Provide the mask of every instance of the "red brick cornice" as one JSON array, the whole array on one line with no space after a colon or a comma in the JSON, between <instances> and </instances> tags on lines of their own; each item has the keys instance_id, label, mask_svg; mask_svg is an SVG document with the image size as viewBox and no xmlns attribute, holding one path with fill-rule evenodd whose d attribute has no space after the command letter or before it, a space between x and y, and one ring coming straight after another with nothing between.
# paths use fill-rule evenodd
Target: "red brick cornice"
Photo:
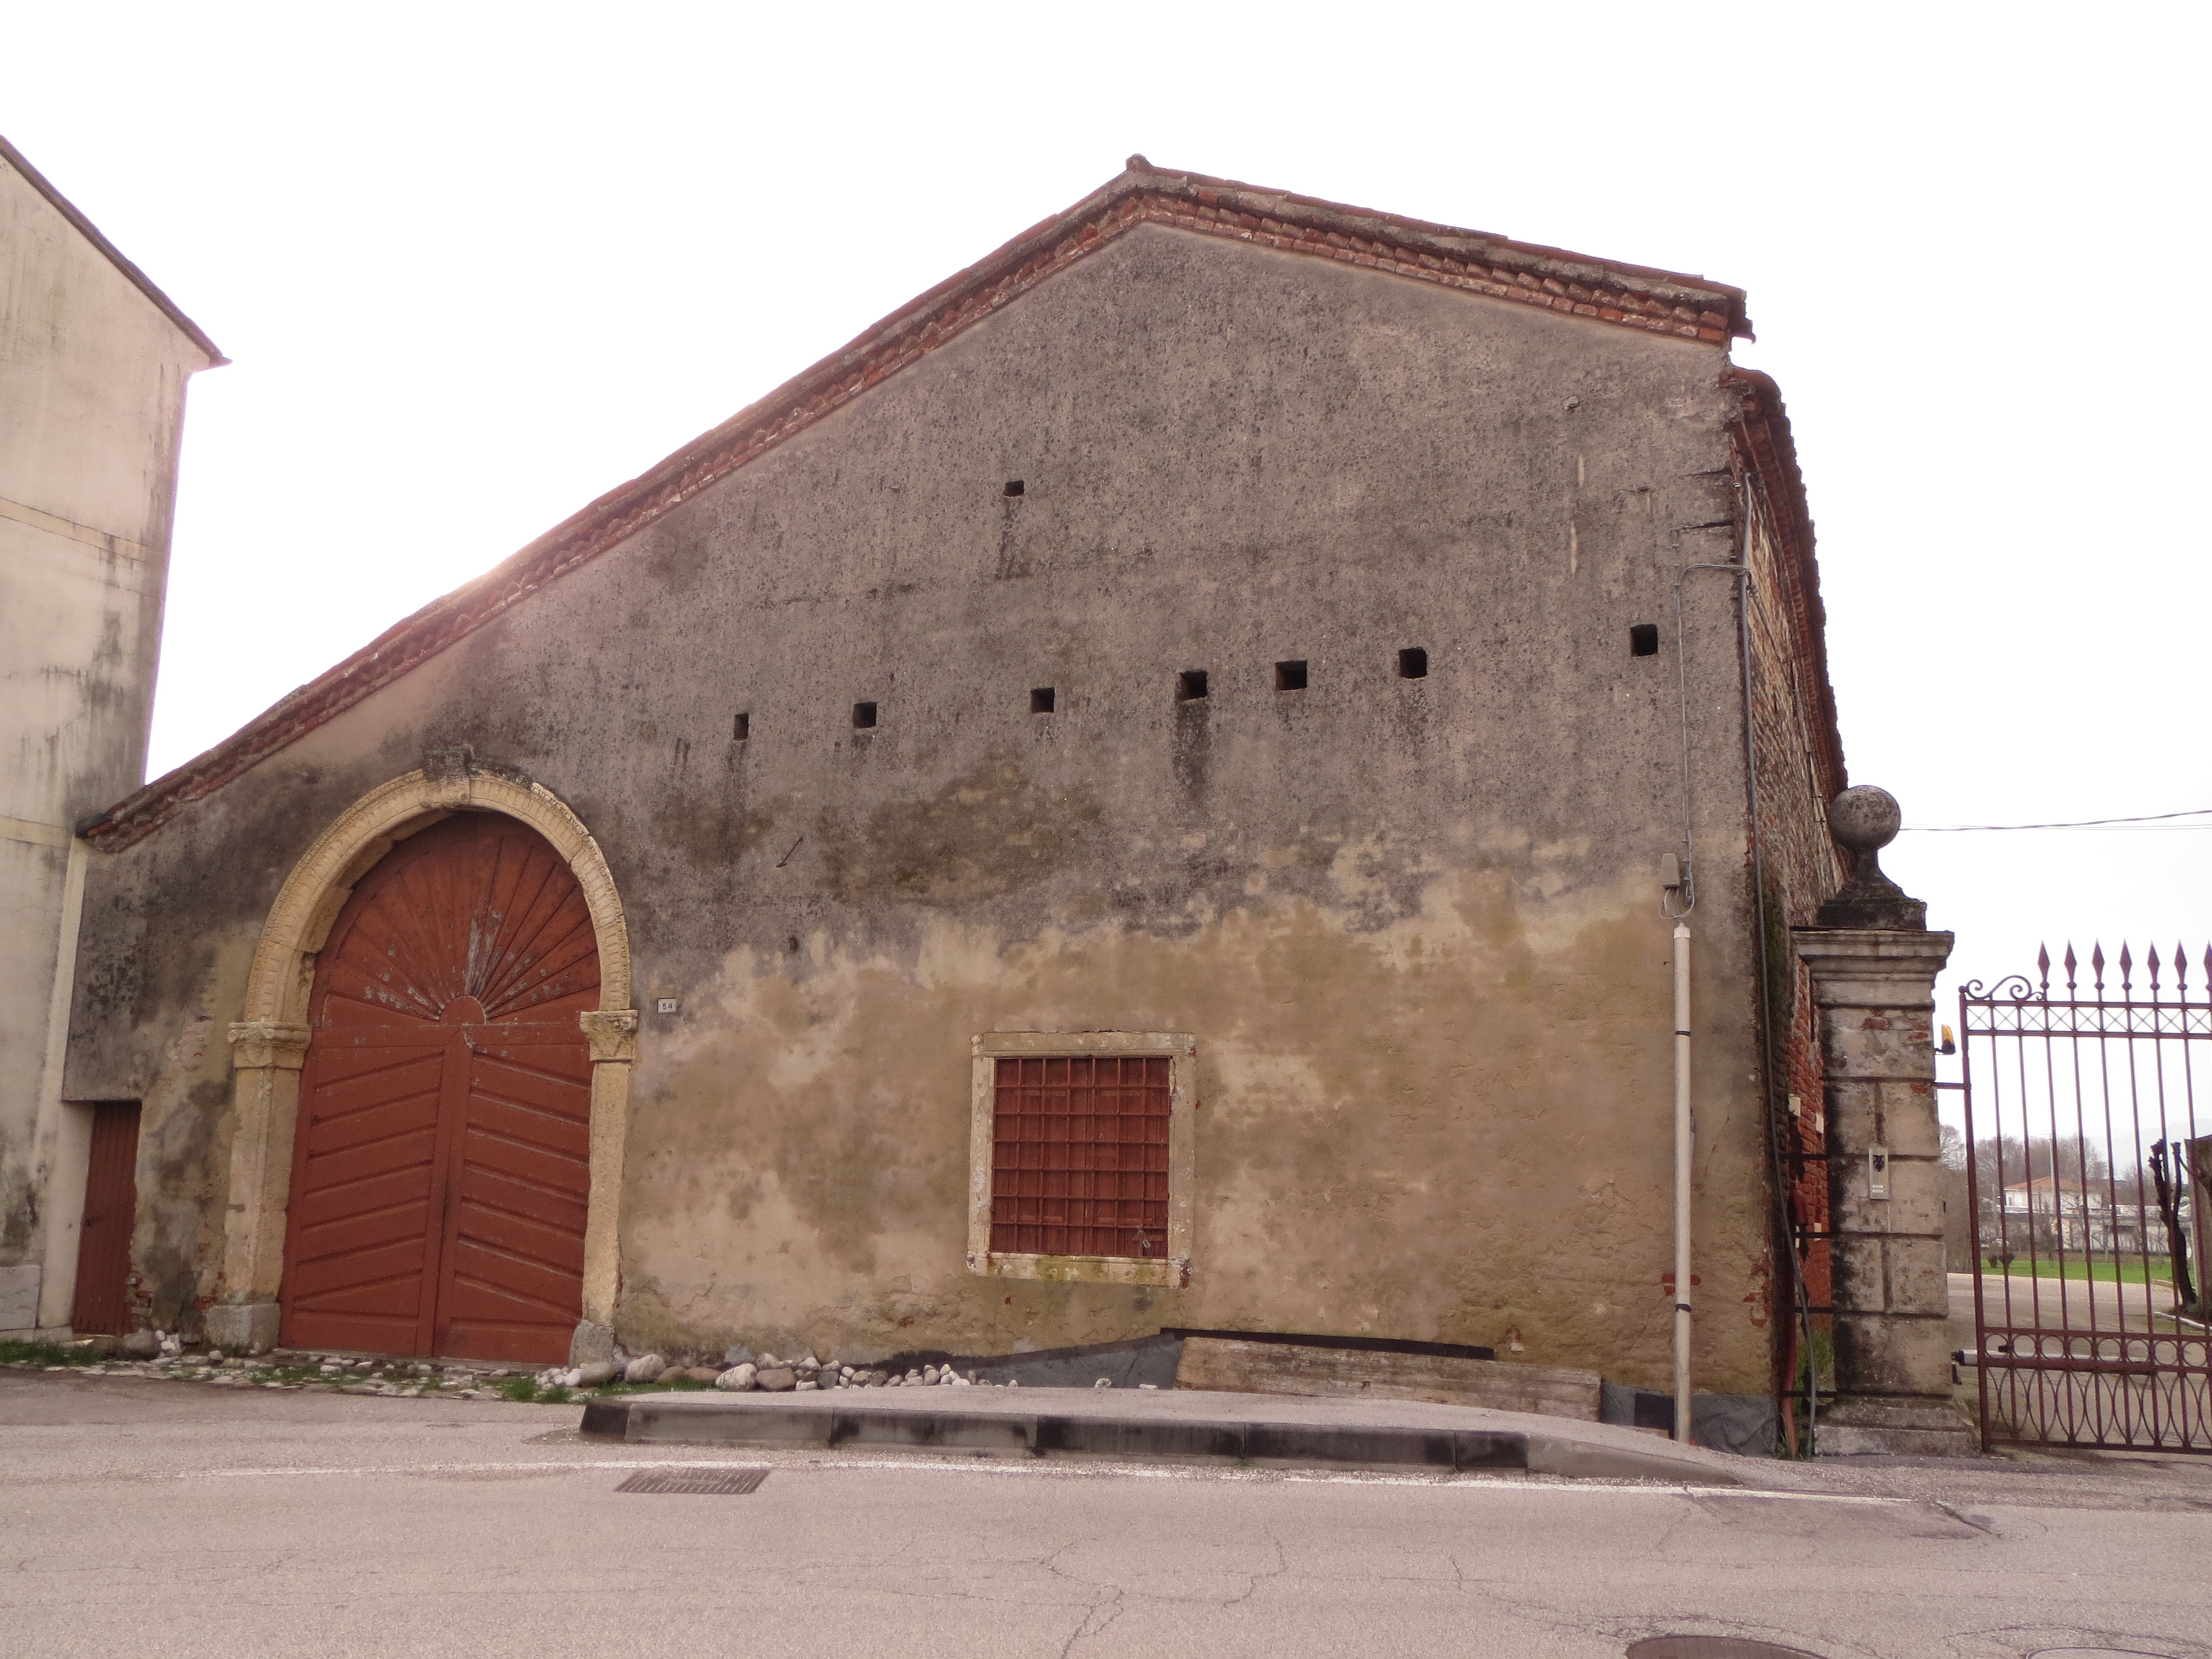
<instances>
[{"instance_id":1,"label":"red brick cornice","mask_svg":"<svg viewBox=\"0 0 2212 1659\"><path fill-rule=\"evenodd\" d=\"M295 690L218 744L79 827L95 848L117 852L149 834L167 818L492 620L505 610L621 542L1133 227L1148 222L1349 264L1560 313L1716 345L1751 332L1741 290L1692 277L1200 176L1165 173L1133 157L1128 170L1065 214L1047 221L895 312L836 352L626 484L609 492L483 575L427 605L328 672Z\"/></svg>"},{"instance_id":2,"label":"red brick cornice","mask_svg":"<svg viewBox=\"0 0 2212 1659\"><path fill-rule=\"evenodd\" d=\"M1785 592L1776 597L1794 635L1793 643L1809 671L1824 799L1832 799L1849 781L1825 646L1825 605L1820 593L1813 523L1789 420L1777 382L1764 373L1731 366L1723 384L1740 394L1739 413L1735 427L1741 465L1759 479L1765 504L1780 547L1779 566Z\"/></svg>"}]
</instances>

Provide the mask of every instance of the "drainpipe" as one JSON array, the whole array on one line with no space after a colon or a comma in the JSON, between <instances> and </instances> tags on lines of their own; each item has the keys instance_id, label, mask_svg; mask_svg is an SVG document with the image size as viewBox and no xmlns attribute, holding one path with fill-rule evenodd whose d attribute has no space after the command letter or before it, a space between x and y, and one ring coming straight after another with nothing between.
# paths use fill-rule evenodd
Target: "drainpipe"
<instances>
[{"instance_id":1,"label":"drainpipe","mask_svg":"<svg viewBox=\"0 0 2212 1659\"><path fill-rule=\"evenodd\" d=\"M1691 1350L1692 1319L1690 1290L1692 1284L1692 1191L1693 1139L1691 1084L1692 1034L1690 1021L1690 932L1686 921L1678 921L1674 930L1674 1438L1679 1443L1692 1444Z\"/></svg>"}]
</instances>

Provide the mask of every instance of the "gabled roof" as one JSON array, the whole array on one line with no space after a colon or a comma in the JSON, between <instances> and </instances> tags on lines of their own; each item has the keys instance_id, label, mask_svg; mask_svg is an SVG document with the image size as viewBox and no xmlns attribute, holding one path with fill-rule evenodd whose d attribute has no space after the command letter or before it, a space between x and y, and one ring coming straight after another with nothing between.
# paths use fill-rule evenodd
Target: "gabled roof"
<instances>
[{"instance_id":1,"label":"gabled roof","mask_svg":"<svg viewBox=\"0 0 2212 1659\"><path fill-rule=\"evenodd\" d=\"M1148 223L1330 259L1631 329L1717 344L1752 335L1742 290L1706 280L1208 177L1167 172L1133 155L1122 173L1066 211L1044 221L884 318L838 350L635 478L601 496L490 571L422 608L313 681L299 688L218 744L79 827L94 848L118 852L174 814L481 627L514 605L612 547L1135 226Z\"/></svg>"},{"instance_id":2,"label":"gabled roof","mask_svg":"<svg viewBox=\"0 0 2212 1659\"><path fill-rule=\"evenodd\" d=\"M0 160L16 171L188 337L209 356L209 367L223 367L230 362L205 334L160 288L99 231L95 226L4 137L0 136Z\"/></svg>"}]
</instances>

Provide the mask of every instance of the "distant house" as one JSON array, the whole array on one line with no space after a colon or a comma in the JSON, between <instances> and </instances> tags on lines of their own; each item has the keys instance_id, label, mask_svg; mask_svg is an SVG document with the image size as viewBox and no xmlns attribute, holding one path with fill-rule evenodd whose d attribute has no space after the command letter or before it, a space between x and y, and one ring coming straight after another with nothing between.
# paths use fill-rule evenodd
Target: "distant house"
<instances>
[{"instance_id":1,"label":"distant house","mask_svg":"<svg viewBox=\"0 0 2212 1659\"><path fill-rule=\"evenodd\" d=\"M2136 1188L2140 1182L2087 1182L2046 1176L2008 1184L2002 1190L2003 1241L2012 1246L2102 1252L2136 1252L2152 1245L2162 1254L2165 1247L2149 1230L2159 1212Z\"/></svg>"},{"instance_id":2,"label":"distant house","mask_svg":"<svg viewBox=\"0 0 2212 1659\"><path fill-rule=\"evenodd\" d=\"M536 1361L602 1350L1012 1352L1201 1327L1446 1340L1654 1387L1669 1376L1673 951L1659 860L1690 853L1694 885L1699 1388L1764 1395L1777 1371L1778 1222L1767 1113L1820 1073L1785 947L1762 954L1839 884L1823 805L1844 785L1805 496L1776 387L1729 362L1744 296L1718 283L1152 167L1139 159L1103 188L967 270L86 826L86 916L67 1060L71 1097L144 1103L133 1295L149 1322L206 1321L226 1339Z\"/></svg>"}]
</instances>

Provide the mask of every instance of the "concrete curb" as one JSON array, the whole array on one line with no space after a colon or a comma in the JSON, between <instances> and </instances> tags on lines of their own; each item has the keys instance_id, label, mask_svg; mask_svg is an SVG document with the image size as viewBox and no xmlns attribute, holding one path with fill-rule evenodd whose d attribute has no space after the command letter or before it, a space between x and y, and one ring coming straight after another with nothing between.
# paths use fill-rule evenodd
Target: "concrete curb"
<instances>
[{"instance_id":1,"label":"concrete curb","mask_svg":"<svg viewBox=\"0 0 2212 1659\"><path fill-rule=\"evenodd\" d=\"M1741 1486L1737 1477L1698 1457L1525 1430L1258 1420L1072 1412L881 1406L850 1407L830 1399L808 1400L673 1395L588 1402L580 1425L583 1434L637 1442L946 1451L1004 1455L1090 1455L1124 1459L1443 1470L1521 1471L1571 1478L1651 1480L1679 1485Z\"/></svg>"}]
</instances>

